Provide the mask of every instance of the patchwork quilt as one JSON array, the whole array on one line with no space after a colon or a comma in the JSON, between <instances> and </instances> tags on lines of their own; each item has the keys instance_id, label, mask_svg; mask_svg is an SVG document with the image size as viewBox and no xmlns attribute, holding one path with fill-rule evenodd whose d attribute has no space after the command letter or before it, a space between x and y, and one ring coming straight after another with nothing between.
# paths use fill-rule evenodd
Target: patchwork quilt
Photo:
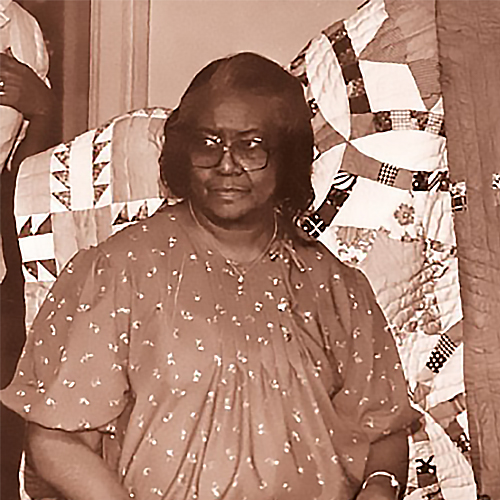
<instances>
[{"instance_id":1,"label":"patchwork quilt","mask_svg":"<svg viewBox=\"0 0 500 500\"><path fill-rule=\"evenodd\" d=\"M462 310L460 298L453 213L465 207L464 185L451 183L448 176L444 114L439 78L434 2L391 0L370 0L351 18L333 23L309 43L290 65L290 71L301 80L311 110L317 148L312 178L317 199L298 223L309 236L320 240L341 259L363 270L370 280L385 313L400 352L414 406L422 412L422 428L410 437L411 460L406 500L469 500L477 497L470 460L462 365ZM80 249L95 245L115 232L155 212L169 195L160 182L158 167L166 109L158 108L133 111L37 156L27 159L20 169L15 211L26 286L28 327L47 292L66 262Z\"/></svg>"},{"instance_id":2,"label":"patchwork quilt","mask_svg":"<svg viewBox=\"0 0 500 500\"><path fill-rule=\"evenodd\" d=\"M463 377L462 315L453 213L465 209L465 185L451 183L448 174L443 104L440 85L434 2L390 0L370 0L351 18L334 23L308 43L289 68L302 81L313 115L312 122L316 139L316 155L313 178L316 198L310 211L301 221L301 226L310 236L318 239L343 260L362 269L369 278L388 320L400 352L414 405L423 412L423 428L411 437L411 461L407 499L471 499L476 497L471 465Z\"/></svg>"}]
</instances>

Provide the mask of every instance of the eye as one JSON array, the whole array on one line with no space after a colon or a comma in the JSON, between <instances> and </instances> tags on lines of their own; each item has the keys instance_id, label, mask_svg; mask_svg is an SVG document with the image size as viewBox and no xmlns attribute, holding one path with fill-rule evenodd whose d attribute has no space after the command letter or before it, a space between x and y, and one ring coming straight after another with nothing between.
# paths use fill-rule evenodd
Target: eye
<instances>
[{"instance_id":1,"label":"eye","mask_svg":"<svg viewBox=\"0 0 500 500\"><path fill-rule=\"evenodd\" d=\"M255 138L243 139L240 142L242 149L250 150L259 149L264 149L264 142L262 138L258 137L253 137Z\"/></svg>"},{"instance_id":2,"label":"eye","mask_svg":"<svg viewBox=\"0 0 500 500\"><path fill-rule=\"evenodd\" d=\"M220 143L220 139L216 137L201 137L199 141L200 145L201 145L208 148L212 148L216 147Z\"/></svg>"},{"instance_id":3,"label":"eye","mask_svg":"<svg viewBox=\"0 0 500 500\"><path fill-rule=\"evenodd\" d=\"M210 150L219 149L221 140L217 137L198 135L191 138L191 148L198 150Z\"/></svg>"}]
</instances>

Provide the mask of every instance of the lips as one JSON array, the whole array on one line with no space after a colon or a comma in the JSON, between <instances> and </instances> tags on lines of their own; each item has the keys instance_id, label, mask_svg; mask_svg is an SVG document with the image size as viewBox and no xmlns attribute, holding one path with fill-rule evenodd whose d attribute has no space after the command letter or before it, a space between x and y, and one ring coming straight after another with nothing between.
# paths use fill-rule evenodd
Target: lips
<instances>
[{"instance_id":1,"label":"lips","mask_svg":"<svg viewBox=\"0 0 500 500\"><path fill-rule=\"evenodd\" d=\"M209 192L210 192L219 199L231 201L241 198L245 196L249 193L249 189L243 187L237 186L216 186L209 188Z\"/></svg>"},{"instance_id":2,"label":"lips","mask_svg":"<svg viewBox=\"0 0 500 500\"><path fill-rule=\"evenodd\" d=\"M219 185L209 186L210 191L248 191L248 188L245 186L241 186L230 184L232 185Z\"/></svg>"},{"instance_id":3,"label":"lips","mask_svg":"<svg viewBox=\"0 0 500 500\"><path fill-rule=\"evenodd\" d=\"M239 193L248 192L249 190L248 188L240 186L214 186L209 188L209 191L212 191L218 193Z\"/></svg>"}]
</instances>

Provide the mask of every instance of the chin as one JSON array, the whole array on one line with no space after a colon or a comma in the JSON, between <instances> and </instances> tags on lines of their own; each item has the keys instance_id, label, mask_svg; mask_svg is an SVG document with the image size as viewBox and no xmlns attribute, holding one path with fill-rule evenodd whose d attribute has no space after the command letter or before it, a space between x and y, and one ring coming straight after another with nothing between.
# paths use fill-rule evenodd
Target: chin
<instances>
[{"instance_id":1,"label":"chin","mask_svg":"<svg viewBox=\"0 0 500 500\"><path fill-rule=\"evenodd\" d=\"M263 211L262 207L252 207L242 206L238 204L228 204L220 205L220 204L214 207L206 207L204 211L207 216L214 222L220 225L224 225L234 223L238 223L252 222L263 217Z\"/></svg>"},{"instance_id":2,"label":"chin","mask_svg":"<svg viewBox=\"0 0 500 500\"><path fill-rule=\"evenodd\" d=\"M240 220L244 220L252 214L252 211L240 209L238 209L235 207L217 207L219 208L209 211L210 215L215 219L219 221L235 222Z\"/></svg>"}]
</instances>

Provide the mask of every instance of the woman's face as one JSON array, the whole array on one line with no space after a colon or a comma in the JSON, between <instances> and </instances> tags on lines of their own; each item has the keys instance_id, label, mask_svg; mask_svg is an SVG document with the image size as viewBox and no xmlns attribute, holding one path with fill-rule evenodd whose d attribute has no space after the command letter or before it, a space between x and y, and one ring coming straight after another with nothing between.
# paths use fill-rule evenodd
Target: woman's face
<instances>
[{"instance_id":1,"label":"woman's face","mask_svg":"<svg viewBox=\"0 0 500 500\"><path fill-rule=\"evenodd\" d=\"M260 170L246 171L235 162L230 151L225 151L219 164L211 168L202 168L190 165L190 198L193 205L214 223L222 225L239 224L245 225L270 216L274 205L273 199L276 188L277 171L278 167L276 151L272 146L276 136L276 130L273 135L273 110L277 109L271 99L246 93L229 93L225 95L213 93L204 94L205 99L197 101L203 103L195 107L194 131L198 138L211 144L216 137L229 147L237 141L243 141L238 144L263 145L268 151L267 165Z\"/></svg>"}]
</instances>

